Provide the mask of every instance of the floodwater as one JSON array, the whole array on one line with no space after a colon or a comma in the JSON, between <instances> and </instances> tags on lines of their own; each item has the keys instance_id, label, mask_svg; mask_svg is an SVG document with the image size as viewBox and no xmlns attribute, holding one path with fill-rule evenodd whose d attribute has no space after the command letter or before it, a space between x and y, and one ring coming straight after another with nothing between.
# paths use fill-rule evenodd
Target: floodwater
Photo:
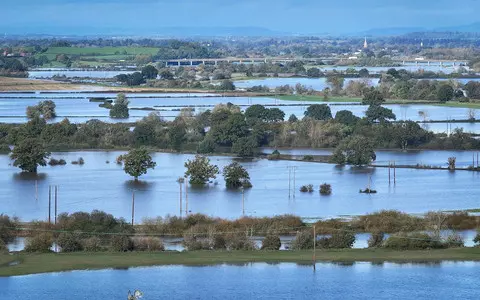
<instances>
[{"instance_id":1,"label":"floodwater","mask_svg":"<svg viewBox=\"0 0 480 300\"><path fill-rule=\"evenodd\" d=\"M396 169L396 185L388 183L388 168L362 168L340 167L329 164L256 159L240 163L249 171L253 188L245 191L245 214L258 217L286 214L293 214L306 218L333 217L345 215L361 215L385 209L394 209L410 213L422 213L433 210L454 210L478 208L478 201L480 173L467 171L452 172L440 170ZM141 177L141 182L135 184L115 161L116 157L125 152L71 152L51 154L57 159L64 158L69 164L64 166L41 167L37 176L21 173L19 169L12 166L7 155L0 156L0 194L4 195L0 200L0 213L16 216L25 221L36 219L46 220L48 216L48 185L58 185L58 212L90 211L98 209L129 220L131 216L132 191L135 191L135 221L140 222L142 218L179 214L179 187L175 179L185 173L184 162L194 155L155 153L152 158L157 162L157 167ZM220 175L204 188L188 187L188 210L192 213L199 213L226 218L239 218L242 214L242 195L240 191L226 190L222 176ZM221 168L235 160L230 157L211 156L211 162ZM329 196L320 196L317 186L326 182L332 185L333 193ZM359 190L367 187L369 180L378 193L373 195L360 194ZM314 184L314 193L299 193L299 187L307 184ZM82 166L69 163L83 156L85 162ZM295 177L292 171L290 184L288 166L297 166ZM440 159L445 160L456 153L450 152ZM36 196L36 181L38 185L38 200Z\"/></svg>"},{"instance_id":2,"label":"floodwater","mask_svg":"<svg viewBox=\"0 0 480 300\"><path fill-rule=\"evenodd\" d=\"M113 78L120 74L130 74L136 71L103 71L87 70L89 71L81 70L59 69L52 69L44 70L38 69L27 72L29 73L29 78L38 79L47 78L51 78L54 76L65 76L69 78L78 77L87 77L95 79L104 79Z\"/></svg>"},{"instance_id":3,"label":"floodwater","mask_svg":"<svg viewBox=\"0 0 480 300\"><path fill-rule=\"evenodd\" d=\"M143 299L326 299L474 299L478 298L478 286L480 282L478 275L479 264L472 262L444 262L425 264L406 264L385 263L377 264L362 262L355 263L317 263L315 273L310 265L301 265L290 263L254 263L205 266L167 266L119 270L79 271L0 278L0 284L4 299L64 299L67 290L69 299L125 299L129 290L133 291L137 289L143 292Z\"/></svg>"}]
</instances>

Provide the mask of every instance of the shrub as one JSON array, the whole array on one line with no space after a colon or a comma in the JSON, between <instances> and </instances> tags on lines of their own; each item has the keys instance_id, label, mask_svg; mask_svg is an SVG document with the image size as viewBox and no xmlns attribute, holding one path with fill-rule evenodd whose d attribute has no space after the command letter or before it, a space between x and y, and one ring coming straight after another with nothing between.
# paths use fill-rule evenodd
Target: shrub
<instances>
[{"instance_id":1,"label":"shrub","mask_svg":"<svg viewBox=\"0 0 480 300\"><path fill-rule=\"evenodd\" d=\"M164 245L160 239L155 237L142 237L140 238L134 239L134 247L136 251L164 251L165 249Z\"/></svg>"},{"instance_id":2,"label":"shrub","mask_svg":"<svg viewBox=\"0 0 480 300\"><path fill-rule=\"evenodd\" d=\"M131 238L125 235L115 235L111 240L110 247L111 245L111 250L117 252L123 252L132 251L134 250L134 246L133 242Z\"/></svg>"},{"instance_id":3,"label":"shrub","mask_svg":"<svg viewBox=\"0 0 480 300\"><path fill-rule=\"evenodd\" d=\"M183 236L183 244L185 248L189 251L205 250L209 250L210 246L207 240L206 239L206 233L201 233L201 231L197 228L201 227L198 225L190 227L188 230L186 230Z\"/></svg>"},{"instance_id":4,"label":"shrub","mask_svg":"<svg viewBox=\"0 0 480 300\"><path fill-rule=\"evenodd\" d=\"M70 162L73 164L76 165L82 165L84 164L84 160L81 156L78 160Z\"/></svg>"},{"instance_id":5,"label":"shrub","mask_svg":"<svg viewBox=\"0 0 480 300\"><path fill-rule=\"evenodd\" d=\"M0 214L0 241L2 241L6 244L13 241L15 234L16 220L14 219L12 220L8 215Z\"/></svg>"},{"instance_id":6,"label":"shrub","mask_svg":"<svg viewBox=\"0 0 480 300\"><path fill-rule=\"evenodd\" d=\"M256 246L253 241L249 239L249 238L246 234L238 233L235 234L231 233L233 234L228 234L225 239L226 239L226 245L228 250L242 250L247 251L256 250Z\"/></svg>"},{"instance_id":7,"label":"shrub","mask_svg":"<svg viewBox=\"0 0 480 300\"><path fill-rule=\"evenodd\" d=\"M368 241L368 247L370 248L374 248L381 247L383 243L384 239L384 233L379 231L376 231L372 233Z\"/></svg>"},{"instance_id":8,"label":"shrub","mask_svg":"<svg viewBox=\"0 0 480 300\"><path fill-rule=\"evenodd\" d=\"M313 235L311 230L304 230L297 233L295 238L292 242L291 246L293 250L299 250L312 249L313 247Z\"/></svg>"},{"instance_id":9,"label":"shrub","mask_svg":"<svg viewBox=\"0 0 480 300\"><path fill-rule=\"evenodd\" d=\"M48 163L50 166L65 165L66 165L66 161L64 159L60 159L58 160L53 158L52 157Z\"/></svg>"},{"instance_id":10,"label":"shrub","mask_svg":"<svg viewBox=\"0 0 480 300\"><path fill-rule=\"evenodd\" d=\"M447 218L445 222L445 226L450 229L457 230L462 230L473 229L477 227L478 225L478 221L477 223L478 218L475 216L470 215L466 212L456 212L451 214L447 214Z\"/></svg>"},{"instance_id":11,"label":"shrub","mask_svg":"<svg viewBox=\"0 0 480 300\"><path fill-rule=\"evenodd\" d=\"M263 239L262 243L261 250L279 250L281 246L281 242L279 236L277 235L269 234Z\"/></svg>"},{"instance_id":12,"label":"shrub","mask_svg":"<svg viewBox=\"0 0 480 300\"><path fill-rule=\"evenodd\" d=\"M0 241L0 254L3 253L9 252L8 251L8 249L5 243L1 240Z\"/></svg>"},{"instance_id":13,"label":"shrub","mask_svg":"<svg viewBox=\"0 0 480 300\"><path fill-rule=\"evenodd\" d=\"M311 184L307 184L309 185L305 185L301 186L300 191L301 192L308 192L310 193L314 191L313 189L313 185Z\"/></svg>"},{"instance_id":14,"label":"shrub","mask_svg":"<svg viewBox=\"0 0 480 300\"><path fill-rule=\"evenodd\" d=\"M62 252L71 252L82 251L83 249L83 245L82 245L80 236L74 233L61 233L57 239L57 243L60 247Z\"/></svg>"},{"instance_id":15,"label":"shrub","mask_svg":"<svg viewBox=\"0 0 480 300\"><path fill-rule=\"evenodd\" d=\"M384 247L389 249L400 250L413 250L434 249L438 249L446 247L441 242L433 238L429 235L425 233L399 233L391 236L384 242Z\"/></svg>"},{"instance_id":16,"label":"shrub","mask_svg":"<svg viewBox=\"0 0 480 300\"><path fill-rule=\"evenodd\" d=\"M479 243L480 245L480 231L477 231L477 233L473 240L476 245L477 243L477 247Z\"/></svg>"},{"instance_id":17,"label":"shrub","mask_svg":"<svg viewBox=\"0 0 480 300\"><path fill-rule=\"evenodd\" d=\"M281 155L279 151L278 150L274 150L270 155L267 156L268 160L275 160L279 159Z\"/></svg>"},{"instance_id":18,"label":"shrub","mask_svg":"<svg viewBox=\"0 0 480 300\"><path fill-rule=\"evenodd\" d=\"M332 248L336 248L340 249L347 248L351 248L353 245L355 241L355 236L352 232L345 229L346 230L341 230L334 233L332 235L330 239L330 243L329 247Z\"/></svg>"},{"instance_id":19,"label":"shrub","mask_svg":"<svg viewBox=\"0 0 480 300\"><path fill-rule=\"evenodd\" d=\"M88 252L98 252L103 250L103 247L102 247L100 238L99 238L95 236L85 239L83 242L84 250Z\"/></svg>"},{"instance_id":20,"label":"shrub","mask_svg":"<svg viewBox=\"0 0 480 300\"><path fill-rule=\"evenodd\" d=\"M314 159L315 158L311 155L306 155L303 157L303 161L313 161Z\"/></svg>"},{"instance_id":21,"label":"shrub","mask_svg":"<svg viewBox=\"0 0 480 300\"><path fill-rule=\"evenodd\" d=\"M361 216L357 219L353 221L355 227L366 232L370 232L379 231L387 233L398 232L409 232L417 230L424 230L425 226L425 220L421 218L409 215L398 211L390 210L384 210L371 214Z\"/></svg>"},{"instance_id":22,"label":"shrub","mask_svg":"<svg viewBox=\"0 0 480 300\"><path fill-rule=\"evenodd\" d=\"M40 234L30 237L27 238L25 244L25 251L28 252L51 252L51 248L53 243L53 237L51 234L47 233L40 233Z\"/></svg>"},{"instance_id":23,"label":"shrub","mask_svg":"<svg viewBox=\"0 0 480 300\"><path fill-rule=\"evenodd\" d=\"M464 247L464 241L462 237L458 234L454 233L452 234L451 234L446 238L444 243L445 247L450 248L457 248Z\"/></svg>"},{"instance_id":24,"label":"shrub","mask_svg":"<svg viewBox=\"0 0 480 300\"><path fill-rule=\"evenodd\" d=\"M323 195L330 195L332 193L332 189L330 184L325 183L320 185L320 194Z\"/></svg>"},{"instance_id":25,"label":"shrub","mask_svg":"<svg viewBox=\"0 0 480 300\"><path fill-rule=\"evenodd\" d=\"M224 236L219 234L214 234L212 237L211 245L213 250L225 250L227 246L226 245L226 241Z\"/></svg>"}]
</instances>

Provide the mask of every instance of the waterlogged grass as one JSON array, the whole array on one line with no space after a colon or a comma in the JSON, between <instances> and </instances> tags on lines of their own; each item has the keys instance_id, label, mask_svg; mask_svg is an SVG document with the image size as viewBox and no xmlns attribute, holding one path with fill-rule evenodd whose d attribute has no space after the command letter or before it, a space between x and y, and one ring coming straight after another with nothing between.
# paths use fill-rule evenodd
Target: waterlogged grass
<instances>
[{"instance_id":1,"label":"waterlogged grass","mask_svg":"<svg viewBox=\"0 0 480 300\"><path fill-rule=\"evenodd\" d=\"M445 103L439 103L435 105L446 107L450 107L469 108L480 108L480 102L463 102L453 101L449 101Z\"/></svg>"},{"instance_id":2,"label":"waterlogged grass","mask_svg":"<svg viewBox=\"0 0 480 300\"><path fill-rule=\"evenodd\" d=\"M137 55L141 54L150 55L154 55L158 53L158 48L148 47L49 47L47 51L43 55L54 55L61 54L70 55L93 56L123 55Z\"/></svg>"},{"instance_id":3,"label":"waterlogged grass","mask_svg":"<svg viewBox=\"0 0 480 300\"><path fill-rule=\"evenodd\" d=\"M274 97L280 100L297 101L312 101L319 102L317 101L337 102L361 102L362 100L361 98L341 97L329 97L326 101L323 96L307 95L283 95Z\"/></svg>"},{"instance_id":4,"label":"waterlogged grass","mask_svg":"<svg viewBox=\"0 0 480 300\"><path fill-rule=\"evenodd\" d=\"M221 251L199 251L197 252L168 252L148 253L144 252L122 253L107 252L103 253L96 253L34 254L0 255L0 276L10 276L62 271L136 267L143 266L176 265L207 265L227 263L236 264L255 262L290 262L302 264L312 263L312 251L235 251L231 252ZM395 262L429 262L446 260L451 261L480 261L480 248L459 248L455 249L407 251L397 251L382 249L316 250L317 262L352 262L359 261L382 262L386 261ZM7 265L12 262L17 262L13 265Z\"/></svg>"}]
</instances>

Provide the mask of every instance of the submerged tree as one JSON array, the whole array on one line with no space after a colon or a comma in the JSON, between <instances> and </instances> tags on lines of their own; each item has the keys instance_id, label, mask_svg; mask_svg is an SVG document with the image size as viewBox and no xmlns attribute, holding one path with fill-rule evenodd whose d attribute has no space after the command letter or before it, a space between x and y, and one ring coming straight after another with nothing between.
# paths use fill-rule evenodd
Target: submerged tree
<instances>
[{"instance_id":1,"label":"submerged tree","mask_svg":"<svg viewBox=\"0 0 480 300\"><path fill-rule=\"evenodd\" d=\"M56 105L53 101L49 100L45 100L47 101L40 101L37 105L33 106L28 106L26 110L26 112L27 118L32 119L39 117L43 117L45 120L49 120L55 118L56 116L56 110L55 112Z\"/></svg>"},{"instance_id":2,"label":"submerged tree","mask_svg":"<svg viewBox=\"0 0 480 300\"><path fill-rule=\"evenodd\" d=\"M363 136L355 135L346 138L335 150L331 160L334 163L341 164L364 165L369 164L371 161L376 159L376 157L372 143L368 139Z\"/></svg>"},{"instance_id":3,"label":"submerged tree","mask_svg":"<svg viewBox=\"0 0 480 300\"><path fill-rule=\"evenodd\" d=\"M190 184L199 185L204 185L208 182L210 178L216 178L216 175L219 174L219 170L218 166L210 164L210 159L204 156L200 155L196 155L195 159L186 161L184 165L187 169L184 176L190 176L189 182Z\"/></svg>"},{"instance_id":4,"label":"submerged tree","mask_svg":"<svg viewBox=\"0 0 480 300\"><path fill-rule=\"evenodd\" d=\"M34 138L29 138L21 141L19 145L15 146L12 152L11 157L14 161L13 165L22 169L22 171L36 173L38 166L46 166L47 162L46 159L51 155L46 150L41 140Z\"/></svg>"},{"instance_id":5,"label":"submerged tree","mask_svg":"<svg viewBox=\"0 0 480 300\"><path fill-rule=\"evenodd\" d=\"M226 188L241 188L239 187L249 188L253 186L250 182L250 177L248 171L242 166L238 162L234 162L224 167L223 171L223 175L226 183Z\"/></svg>"},{"instance_id":6,"label":"submerged tree","mask_svg":"<svg viewBox=\"0 0 480 300\"><path fill-rule=\"evenodd\" d=\"M142 175L147 173L148 169L155 169L156 163L152 159L148 152L145 148L141 148L137 149L132 149L130 152L126 154L121 156L121 159L124 163L124 171L131 176L135 177L135 181L138 181L138 177Z\"/></svg>"},{"instance_id":7,"label":"submerged tree","mask_svg":"<svg viewBox=\"0 0 480 300\"><path fill-rule=\"evenodd\" d=\"M128 106L129 102L126 97L124 93L119 93L115 101L113 106L110 111L110 117L113 118L128 118L129 116L129 111Z\"/></svg>"}]
</instances>

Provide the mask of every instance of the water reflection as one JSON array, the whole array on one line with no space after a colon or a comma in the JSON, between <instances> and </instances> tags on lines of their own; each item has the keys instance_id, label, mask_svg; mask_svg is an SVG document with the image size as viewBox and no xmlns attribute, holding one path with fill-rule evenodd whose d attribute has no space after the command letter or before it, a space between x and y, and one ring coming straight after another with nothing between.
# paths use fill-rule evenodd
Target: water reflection
<instances>
[{"instance_id":1,"label":"water reflection","mask_svg":"<svg viewBox=\"0 0 480 300\"><path fill-rule=\"evenodd\" d=\"M23 181L33 181L38 180L42 181L47 179L48 174L46 173L39 173L23 172L13 173L13 178L14 180Z\"/></svg>"}]
</instances>

